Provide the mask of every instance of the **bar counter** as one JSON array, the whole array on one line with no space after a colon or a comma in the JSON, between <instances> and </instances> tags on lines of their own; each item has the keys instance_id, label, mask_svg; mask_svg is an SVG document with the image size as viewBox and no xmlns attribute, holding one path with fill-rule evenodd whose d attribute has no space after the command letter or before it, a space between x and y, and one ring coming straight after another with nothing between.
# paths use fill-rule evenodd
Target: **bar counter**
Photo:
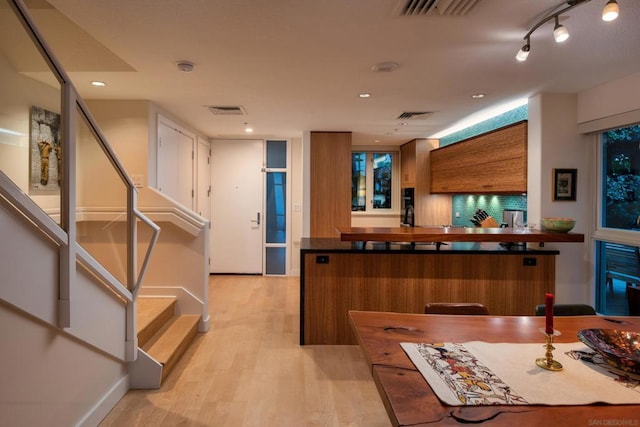
<instances>
[{"instance_id":1,"label":"bar counter","mask_svg":"<svg viewBox=\"0 0 640 427\"><path fill-rule=\"evenodd\" d=\"M472 227L440 226L419 226L415 227L337 227L342 241L358 241L362 242L373 241L396 242L506 242L510 243L527 242L584 242L584 235L577 233L555 233L526 228L494 228Z\"/></svg>"},{"instance_id":2,"label":"bar counter","mask_svg":"<svg viewBox=\"0 0 640 427\"><path fill-rule=\"evenodd\" d=\"M407 313L422 313L427 302L478 302L484 304L493 315L534 315L535 305L544 303L544 294L555 292L555 256L559 254L559 250L493 242L448 241L437 244L433 242L373 241L345 241L338 238L303 238L301 242L300 319L300 344L356 344L355 338L349 324L348 311L353 310Z\"/></svg>"}]
</instances>

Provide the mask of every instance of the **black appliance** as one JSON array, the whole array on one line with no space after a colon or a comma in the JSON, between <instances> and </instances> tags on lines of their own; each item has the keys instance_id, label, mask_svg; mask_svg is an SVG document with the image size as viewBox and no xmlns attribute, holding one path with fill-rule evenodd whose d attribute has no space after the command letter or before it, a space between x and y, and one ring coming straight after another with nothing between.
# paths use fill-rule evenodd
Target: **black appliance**
<instances>
[{"instance_id":1,"label":"black appliance","mask_svg":"<svg viewBox=\"0 0 640 427\"><path fill-rule=\"evenodd\" d=\"M403 188L401 195L401 226L413 227L415 226L414 219L414 188Z\"/></svg>"}]
</instances>

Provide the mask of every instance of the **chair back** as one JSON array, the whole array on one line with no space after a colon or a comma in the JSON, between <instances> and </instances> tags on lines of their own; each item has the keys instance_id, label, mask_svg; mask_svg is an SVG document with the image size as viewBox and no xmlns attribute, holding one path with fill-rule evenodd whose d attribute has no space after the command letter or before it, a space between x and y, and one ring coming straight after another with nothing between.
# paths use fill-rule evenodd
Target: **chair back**
<instances>
[{"instance_id":1,"label":"chair back","mask_svg":"<svg viewBox=\"0 0 640 427\"><path fill-rule=\"evenodd\" d=\"M440 314L463 315L489 315L489 311L483 304L477 303L427 303L424 310L425 314Z\"/></svg>"},{"instance_id":2,"label":"chair back","mask_svg":"<svg viewBox=\"0 0 640 427\"><path fill-rule=\"evenodd\" d=\"M585 304L554 304L554 316L569 316L592 315L597 315L595 310L592 306ZM541 316L545 315L546 309L545 305L541 304L536 306L535 311L536 316Z\"/></svg>"}]
</instances>

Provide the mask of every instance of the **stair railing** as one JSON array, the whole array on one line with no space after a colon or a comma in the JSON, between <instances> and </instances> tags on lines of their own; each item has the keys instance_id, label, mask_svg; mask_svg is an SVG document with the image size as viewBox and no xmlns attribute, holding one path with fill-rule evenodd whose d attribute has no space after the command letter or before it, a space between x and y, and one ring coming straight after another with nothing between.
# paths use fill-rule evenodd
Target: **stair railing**
<instances>
[{"instance_id":1,"label":"stair railing","mask_svg":"<svg viewBox=\"0 0 640 427\"><path fill-rule=\"evenodd\" d=\"M70 79L39 31L22 0L9 0L9 4L61 85L62 95L61 117L62 123L62 172L60 213L61 222L59 226L34 202L11 181L5 174L0 172L0 190L2 195L41 230L60 245L60 281L58 307L58 327L67 328L71 326L71 283L75 282L76 264L79 261L99 278L106 285L127 301L126 361L134 361L137 355L137 344L135 302L154 247L161 229L137 209L137 191L134 184L100 130L85 104L78 94ZM126 187L126 222L127 270L125 286L103 266L77 241L76 234L76 131L79 124L79 120L83 120L114 169ZM137 219L152 229L152 235L140 271L137 273Z\"/></svg>"}]
</instances>

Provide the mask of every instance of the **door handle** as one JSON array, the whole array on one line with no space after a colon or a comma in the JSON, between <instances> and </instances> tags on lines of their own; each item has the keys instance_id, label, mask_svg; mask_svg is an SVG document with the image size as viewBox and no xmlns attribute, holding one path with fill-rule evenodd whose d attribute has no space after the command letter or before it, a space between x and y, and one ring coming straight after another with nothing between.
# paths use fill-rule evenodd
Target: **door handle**
<instances>
[{"instance_id":1,"label":"door handle","mask_svg":"<svg viewBox=\"0 0 640 427\"><path fill-rule=\"evenodd\" d=\"M251 220L251 222L255 222L258 225L260 225L261 220L260 217L260 212L257 212L257 216L255 220Z\"/></svg>"}]
</instances>

